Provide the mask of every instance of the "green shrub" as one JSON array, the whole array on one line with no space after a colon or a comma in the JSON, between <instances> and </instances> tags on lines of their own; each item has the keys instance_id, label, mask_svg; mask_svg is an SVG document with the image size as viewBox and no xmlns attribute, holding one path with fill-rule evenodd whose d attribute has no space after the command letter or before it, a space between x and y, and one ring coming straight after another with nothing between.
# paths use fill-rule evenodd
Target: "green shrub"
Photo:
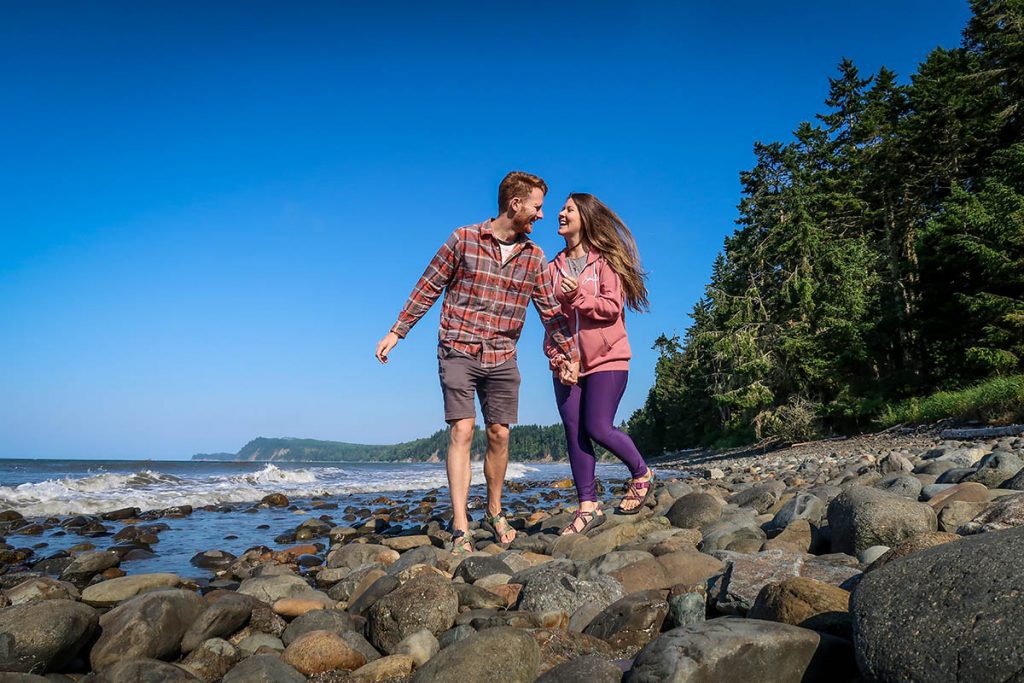
<instances>
[{"instance_id":1,"label":"green shrub","mask_svg":"<svg viewBox=\"0 0 1024 683\"><path fill-rule=\"evenodd\" d=\"M1024 420L1024 374L1006 377L998 377L961 390L939 392L926 397L916 398L885 406L880 412L878 420L885 427L899 424L917 424L934 422L946 418L966 420L977 420L989 423L1008 422Z\"/></svg>"}]
</instances>

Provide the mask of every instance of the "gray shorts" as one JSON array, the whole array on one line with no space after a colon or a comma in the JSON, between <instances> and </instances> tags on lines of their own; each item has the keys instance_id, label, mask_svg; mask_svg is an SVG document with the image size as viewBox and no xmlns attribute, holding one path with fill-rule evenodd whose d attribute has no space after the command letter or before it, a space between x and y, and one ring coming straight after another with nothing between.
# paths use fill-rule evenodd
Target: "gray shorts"
<instances>
[{"instance_id":1,"label":"gray shorts","mask_svg":"<svg viewBox=\"0 0 1024 683\"><path fill-rule=\"evenodd\" d=\"M521 378L515 357L496 367L484 368L479 359L445 347L439 347L439 373L444 402L445 422L474 417L476 414L474 394L478 394L485 424L515 424L518 418L518 397Z\"/></svg>"}]
</instances>

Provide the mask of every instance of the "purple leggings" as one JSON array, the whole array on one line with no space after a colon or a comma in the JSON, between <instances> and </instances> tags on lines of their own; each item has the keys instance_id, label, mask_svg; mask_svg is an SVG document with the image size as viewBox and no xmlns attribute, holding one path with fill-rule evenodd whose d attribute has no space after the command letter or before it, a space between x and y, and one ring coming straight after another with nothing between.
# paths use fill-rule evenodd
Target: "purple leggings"
<instances>
[{"instance_id":1,"label":"purple leggings","mask_svg":"<svg viewBox=\"0 0 1024 683\"><path fill-rule=\"evenodd\" d=\"M571 468L580 501L596 501L595 480L596 459L592 440L607 449L627 465L633 478L643 477L647 471L647 465L630 437L614 426L615 414L627 384L628 370L598 372L580 377L577 386L564 386L555 376L554 387L557 406L564 426Z\"/></svg>"}]
</instances>

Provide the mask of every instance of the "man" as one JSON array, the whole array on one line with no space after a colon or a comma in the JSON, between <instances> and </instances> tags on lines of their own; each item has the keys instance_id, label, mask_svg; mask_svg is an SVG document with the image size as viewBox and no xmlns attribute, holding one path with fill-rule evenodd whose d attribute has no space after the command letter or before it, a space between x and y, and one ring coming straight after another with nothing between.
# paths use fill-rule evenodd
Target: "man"
<instances>
[{"instance_id":1,"label":"man","mask_svg":"<svg viewBox=\"0 0 1024 683\"><path fill-rule=\"evenodd\" d=\"M543 217L542 206L548 188L541 178L527 173L511 172L499 184L497 217L479 224L458 228L439 249L413 290L391 331L377 344L376 357L381 363L444 291L439 336L439 371L443 395L445 418L451 429L446 466L453 509L453 552L460 557L474 550L465 534L468 529L467 503L471 477L470 449L475 427L474 395L478 396L486 425L487 445L484 467L488 498L485 522L499 543L510 543L516 534L502 513L501 498L508 461L509 424L516 423L520 377L516 361L516 343L520 335L528 302L532 301L556 345L549 351L551 368L559 370L561 381L572 385L576 381L579 365L578 351L565 318L555 298L543 251L527 237L534 223Z\"/></svg>"}]
</instances>

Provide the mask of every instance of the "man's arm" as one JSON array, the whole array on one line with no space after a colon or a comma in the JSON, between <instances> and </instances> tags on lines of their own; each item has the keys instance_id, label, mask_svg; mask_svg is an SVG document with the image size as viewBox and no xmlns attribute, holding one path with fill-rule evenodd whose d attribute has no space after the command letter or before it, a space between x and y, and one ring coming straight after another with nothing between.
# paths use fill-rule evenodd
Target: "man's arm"
<instances>
[{"instance_id":1,"label":"man's arm","mask_svg":"<svg viewBox=\"0 0 1024 683\"><path fill-rule=\"evenodd\" d=\"M416 284L401 311L396 322L386 336L378 343L375 355L380 362L386 363L388 354L394 347L428 311L450 282L456 271L461 255L460 232L456 229L439 249Z\"/></svg>"},{"instance_id":2,"label":"man's arm","mask_svg":"<svg viewBox=\"0 0 1024 683\"><path fill-rule=\"evenodd\" d=\"M547 351L553 366L568 363L579 365L579 355L575 340L570 331L569 325L554 295L552 279L547 267L537 268L531 299L540 317L553 344Z\"/></svg>"}]
</instances>

